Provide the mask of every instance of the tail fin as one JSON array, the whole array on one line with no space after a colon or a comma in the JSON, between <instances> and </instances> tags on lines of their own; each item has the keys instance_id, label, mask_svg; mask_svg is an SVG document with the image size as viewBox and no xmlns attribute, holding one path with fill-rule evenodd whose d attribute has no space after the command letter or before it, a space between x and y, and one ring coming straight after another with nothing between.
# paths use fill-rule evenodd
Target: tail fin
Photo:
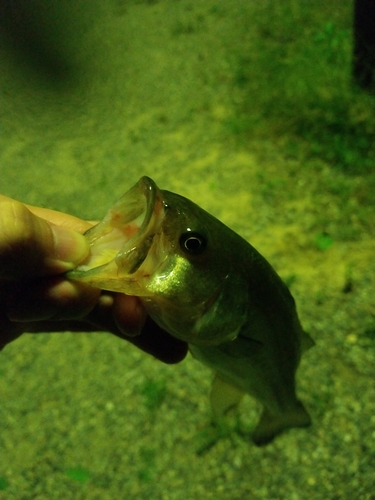
<instances>
[{"instance_id":1,"label":"tail fin","mask_svg":"<svg viewBox=\"0 0 375 500\"><path fill-rule=\"evenodd\" d=\"M262 446L272 442L274 438L288 428L299 427L306 427L311 425L311 418L299 400L296 406L292 411L282 415L273 415L268 409L264 409L259 422L253 434L253 441L258 446Z\"/></svg>"}]
</instances>

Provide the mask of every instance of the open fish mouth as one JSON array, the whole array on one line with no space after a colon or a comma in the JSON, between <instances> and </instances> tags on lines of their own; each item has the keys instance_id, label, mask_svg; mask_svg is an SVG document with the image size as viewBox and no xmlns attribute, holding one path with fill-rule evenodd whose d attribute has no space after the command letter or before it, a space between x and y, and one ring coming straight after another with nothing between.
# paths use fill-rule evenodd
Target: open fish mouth
<instances>
[{"instance_id":1,"label":"open fish mouth","mask_svg":"<svg viewBox=\"0 0 375 500\"><path fill-rule=\"evenodd\" d=\"M107 213L103 220L85 233L90 246L90 254L84 262L73 270L67 273L68 278L83 281L94 286L108 290L128 292L123 278L133 281L136 273L147 260L149 261L147 269L143 269L143 274L151 274L157 265L156 259L147 259L151 248L154 244L155 235L160 234L165 214L165 206L162 193L153 180L148 177L144 176L127 192L120 199Z\"/></svg>"}]
</instances>

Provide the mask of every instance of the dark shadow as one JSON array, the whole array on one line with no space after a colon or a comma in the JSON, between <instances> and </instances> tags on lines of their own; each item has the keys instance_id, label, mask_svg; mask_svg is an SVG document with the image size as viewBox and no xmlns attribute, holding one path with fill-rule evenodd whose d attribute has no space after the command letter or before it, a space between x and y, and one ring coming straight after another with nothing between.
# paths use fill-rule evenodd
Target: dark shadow
<instances>
[{"instance_id":1,"label":"dark shadow","mask_svg":"<svg viewBox=\"0 0 375 500\"><path fill-rule=\"evenodd\" d=\"M64 6L62 2L57 8L55 3L49 3L42 0L0 0L0 44L21 69L31 70L38 77L42 79L52 87L59 87L72 84L76 75L77 69L72 59L69 47L68 33L64 31Z\"/></svg>"}]
</instances>

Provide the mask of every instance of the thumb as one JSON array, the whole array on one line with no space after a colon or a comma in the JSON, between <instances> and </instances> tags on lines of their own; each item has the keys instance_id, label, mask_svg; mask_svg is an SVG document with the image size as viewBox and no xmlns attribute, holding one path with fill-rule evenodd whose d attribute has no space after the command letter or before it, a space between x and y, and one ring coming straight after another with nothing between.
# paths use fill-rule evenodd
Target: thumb
<instances>
[{"instance_id":1,"label":"thumb","mask_svg":"<svg viewBox=\"0 0 375 500\"><path fill-rule=\"evenodd\" d=\"M8 198L0 197L0 279L17 280L52 275L62 273L71 269L85 258L89 252L88 244L83 235L64 227L55 225L31 213L24 204Z\"/></svg>"}]
</instances>

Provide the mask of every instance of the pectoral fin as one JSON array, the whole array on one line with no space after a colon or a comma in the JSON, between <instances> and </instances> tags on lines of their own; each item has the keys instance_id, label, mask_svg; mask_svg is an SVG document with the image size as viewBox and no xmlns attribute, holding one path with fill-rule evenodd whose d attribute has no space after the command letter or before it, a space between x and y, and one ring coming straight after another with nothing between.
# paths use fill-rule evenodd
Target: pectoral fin
<instances>
[{"instance_id":1,"label":"pectoral fin","mask_svg":"<svg viewBox=\"0 0 375 500\"><path fill-rule=\"evenodd\" d=\"M264 344L257 340L253 339L249 337L245 337L240 334L233 340L221 344L217 347L227 355L233 358L250 358L258 353L262 349Z\"/></svg>"},{"instance_id":2,"label":"pectoral fin","mask_svg":"<svg viewBox=\"0 0 375 500\"><path fill-rule=\"evenodd\" d=\"M245 393L243 390L231 384L225 380L216 373L212 383L210 396L210 400L212 409L216 417L222 416L228 411L232 408L237 406L240 402Z\"/></svg>"}]
</instances>

